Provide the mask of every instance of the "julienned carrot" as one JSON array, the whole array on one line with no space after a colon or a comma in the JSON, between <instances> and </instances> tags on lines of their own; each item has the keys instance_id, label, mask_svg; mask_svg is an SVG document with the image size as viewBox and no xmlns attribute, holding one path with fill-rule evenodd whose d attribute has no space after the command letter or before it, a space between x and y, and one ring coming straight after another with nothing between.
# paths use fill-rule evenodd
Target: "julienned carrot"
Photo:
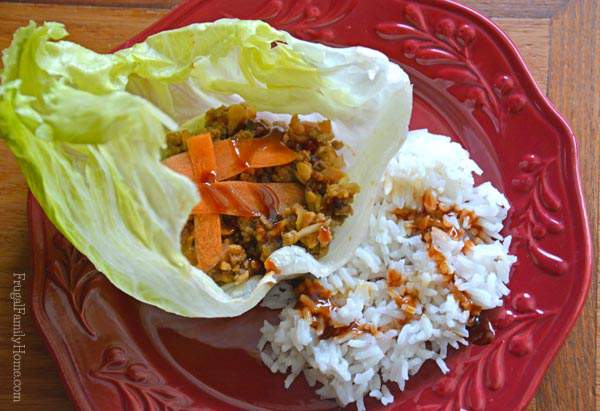
<instances>
[{"instance_id":1,"label":"julienned carrot","mask_svg":"<svg viewBox=\"0 0 600 411\"><path fill-rule=\"evenodd\" d=\"M292 183L274 183L262 184L239 181L215 182L233 177L250 168L269 167L288 164L296 159L296 154L281 142L278 135L240 141L224 140L213 143L210 133L187 139L188 152L179 154L166 159L163 163L173 170L193 180L197 185L202 197L201 203L194 208L194 234L198 267L206 272L219 262L222 252L220 214L249 217L279 213L288 206L303 201L304 193L300 186Z\"/></svg>"},{"instance_id":2,"label":"julienned carrot","mask_svg":"<svg viewBox=\"0 0 600 411\"><path fill-rule=\"evenodd\" d=\"M238 141L228 139L215 142L215 156L218 162L217 173L217 180L220 181L230 178L241 173L249 168L260 168L284 165L290 163L296 159L296 154L283 143L278 135Z\"/></svg>"},{"instance_id":3,"label":"julienned carrot","mask_svg":"<svg viewBox=\"0 0 600 411\"><path fill-rule=\"evenodd\" d=\"M299 185L292 183L256 183L241 181L228 181L209 184L199 184L198 187L203 200L191 212L196 215L211 215L215 213L243 217L254 217L262 215L269 216L275 213L280 214L287 207L297 203L302 203L304 198L304 192Z\"/></svg>"},{"instance_id":4,"label":"julienned carrot","mask_svg":"<svg viewBox=\"0 0 600 411\"><path fill-rule=\"evenodd\" d=\"M188 178L194 181L194 175L191 162L189 156L188 152L182 152L184 153L177 154L167 158L168 159L163 160L163 164L170 168L172 170L187 177Z\"/></svg>"},{"instance_id":5,"label":"julienned carrot","mask_svg":"<svg viewBox=\"0 0 600 411\"><path fill-rule=\"evenodd\" d=\"M235 176L250 168L260 168L278 166L287 164L295 160L296 153L283 144L278 136L272 136L235 142L232 140L223 140L214 142L214 157L218 163L216 165L216 180L221 181ZM192 165L188 153L181 153L168 158L163 163L173 170L193 180L193 175Z\"/></svg>"},{"instance_id":6,"label":"julienned carrot","mask_svg":"<svg viewBox=\"0 0 600 411\"><path fill-rule=\"evenodd\" d=\"M197 183L212 182L216 181L217 165L214 147L210 133L206 133L188 139L187 142L189 158L191 162L194 181Z\"/></svg>"},{"instance_id":7,"label":"julienned carrot","mask_svg":"<svg viewBox=\"0 0 600 411\"><path fill-rule=\"evenodd\" d=\"M197 267L204 271L208 271L218 263L222 256L221 223L219 214L206 214L204 215L198 215L194 216L194 229L195 247L197 259Z\"/></svg>"},{"instance_id":8,"label":"julienned carrot","mask_svg":"<svg viewBox=\"0 0 600 411\"><path fill-rule=\"evenodd\" d=\"M271 167L274 166L284 165L296 160L297 154L283 143L279 135L274 135L266 137L243 141L239 144L243 154L248 150L249 163L255 168Z\"/></svg>"},{"instance_id":9,"label":"julienned carrot","mask_svg":"<svg viewBox=\"0 0 600 411\"><path fill-rule=\"evenodd\" d=\"M205 271L209 270L218 263L221 258L222 249L221 236L221 228L220 217L218 213L213 213L194 217L194 235L197 259L199 268ZM194 180L198 184L215 181L216 173L216 162L211 135L209 133L193 137L187 140L189 158Z\"/></svg>"}]
</instances>

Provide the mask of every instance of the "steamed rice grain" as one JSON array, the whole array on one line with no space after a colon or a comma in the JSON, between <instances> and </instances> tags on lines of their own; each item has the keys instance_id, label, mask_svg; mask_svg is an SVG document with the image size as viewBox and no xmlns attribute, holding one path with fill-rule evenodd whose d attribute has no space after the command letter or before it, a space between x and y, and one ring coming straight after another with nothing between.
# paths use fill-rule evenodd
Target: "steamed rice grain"
<instances>
[{"instance_id":1,"label":"steamed rice grain","mask_svg":"<svg viewBox=\"0 0 600 411\"><path fill-rule=\"evenodd\" d=\"M428 253L427 245L421 236L411 233L411 224L394 214L395 210L406 208L423 209L423 197L429 192L442 204L473 212L485 240L479 244L466 244L467 238L452 238L445 231L433 228L431 232L431 243L443 256L456 288L484 310L501 306L503 297L509 293L508 284L511 267L517 259L509 254L510 238L500 235L509 208L508 199L488 182L475 187L473 175L483 173L477 164L470 159L467 151L446 137L433 135L422 130L410 133L403 147L388 165L370 221L368 235L349 263L331 275L320 280L321 284L335 296L342 296L343 303L331 311L331 318L337 325L367 324L381 331L350 333L331 338L320 338L310 319L294 308L295 296L290 285L279 285L262 303L271 308L283 308L277 326L265 322L259 347L262 359L272 372L287 373L286 388L302 373L310 386L317 386L316 393L323 399L335 399L342 407L355 402L358 410L365 410L363 398L369 395L385 405L395 400L388 387L394 383L402 391L408 379L419 371L425 361L434 360L443 374L450 371L445 362L449 346L455 348L468 344L468 323L471 313L463 308L448 285L447 277ZM414 305L398 304L386 279L390 269L402 274L403 286L418 296ZM468 230L473 222L468 217L461 220L454 215L446 215L443 222L459 230Z\"/></svg>"}]
</instances>

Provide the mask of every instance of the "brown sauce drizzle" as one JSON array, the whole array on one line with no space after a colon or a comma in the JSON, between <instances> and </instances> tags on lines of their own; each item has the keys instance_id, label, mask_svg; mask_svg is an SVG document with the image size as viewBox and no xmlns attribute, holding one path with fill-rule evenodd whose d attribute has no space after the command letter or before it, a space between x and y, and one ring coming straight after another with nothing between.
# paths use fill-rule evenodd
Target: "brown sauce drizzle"
<instances>
[{"instance_id":1,"label":"brown sauce drizzle","mask_svg":"<svg viewBox=\"0 0 600 411\"><path fill-rule=\"evenodd\" d=\"M301 312L302 317L311 321L311 325L315 330L321 339L327 339L346 336L351 333L354 334L369 333L375 335L380 332L390 329L399 329L407 323L412 320L418 298L418 294L415 290L406 292L400 295L390 290L391 296L393 293L397 305L404 311L406 319L398 319L392 324L384 327L378 328L371 324L361 324L354 322L348 325L336 323L331 317L331 313L336 307L332 292L325 288L317 279L307 278L297 286L295 290L298 297L298 301L295 308Z\"/></svg>"},{"instance_id":2,"label":"brown sauce drizzle","mask_svg":"<svg viewBox=\"0 0 600 411\"><path fill-rule=\"evenodd\" d=\"M275 48L276 47L280 44L288 45L286 44L289 44L285 41L281 40L274 40L276 41L272 41L270 45L271 49Z\"/></svg>"},{"instance_id":3,"label":"brown sauce drizzle","mask_svg":"<svg viewBox=\"0 0 600 411\"><path fill-rule=\"evenodd\" d=\"M389 289L388 293L393 299L396 304L404 313L406 317L403 321L403 323L407 323L412 319L416 312L416 308L418 301L418 293L414 290L406 290L403 294L399 294Z\"/></svg>"},{"instance_id":4,"label":"brown sauce drizzle","mask_svg":"<svg viewBox=\"0 0 600 411\"><path fill-rule=\"evenodd\" d=\"M244 153L241 152L238 142L239 141L235 139L231 139L230 142L236 156L238 163L243 169L247 169L250 168L249 158L250 158L251 153L246 152Z\"/></svg>"},{"instance_id":5,"label":"brown sauce drizzle","mask_svg":"<svg viewBox=\"0 0 600 411\"><path fill-rule=\"evenodd\" d=\"M414 233L419 233L426 244L429 256L434 261L439 272L445 276L450 292L463 310L470 312L471 317L468 324L470 342L477 345L485 345L492 342L496 334L486 314L481 307L474 303L469 295L456 287L453 274L450 269L443 254L433 246L431 232L434 227L443 231L455 240L470 236L464 242L463 253L469 253L476 243L470 238L485 240L480 238L484 232L480 225L478 216L472 210L462 210L455 206L449 207L439 203L429 190L423 197L423 210L404 208L395 210L394 214L400 219L410 221L409 226ZM389 289L388 294L405 314L405 319L396 321L390 326L379 329L370 324L358 324L354 322L349 325L336 324L331 318L331 312L335 307L332 292L323 287L319 280L307 278L295 289L299 297L296 307L301 312L303 317L311 320L311 324L321 339L335 338L352 333L356 334L367 332L373 334L392 328L399 329L413 319L419 299L418 291L405 288L399 292L393 289L404 287L406 280L398 270L391 269L387 271L386 280ZM466 230L455 228L444 216L451 213L455 214L463 227L469 218L470 228Z\"/></svg>"},{"instance_id":6,"label":"brown sauce drizzle","mask_svg":"<svg viewBox=\"0 0 600 411\"><path fill-rule=\"evenodd\" d=\"M494 340L495 336L495 331L492 324L487 316L486 312L481 313L481 314L471 318L468 326L469 336L468 341L473 344L478 345L488 345Z\"/></svg>"},{"instance_id":7,"label":"brown sauce drizzle","mask_svg":"<svg viewBox=\"0 0 600 411\"><path fill-rule=\"evenodd\" d=\"M388 287L388 295L393 299L397 306L399 308L404 312L405 318L401 320L397 320L396 327L399 328L410 321L414 316L416 312L416 307L419 301L419 295L417 290L413 290L405 288L398 291L393 289L397 288L404 287L406 280L396 269L389 269L386 276L386 280Z\"/></svg>"},{"instance_id":8,"label":"brown sauce drizzle","mask_svg":"<svg viewBox=\"0 0 600 411\"><path fill-rule=\"evenodd\" d=\"M238 163L244 170L251 168L251 160L255 154L261 150L265 150L265 147L256 147L250 148L246 146L243 150L240 146L239 140L235 139L231 139L227 141L229 141L237 158ZM287 149L287 147L283 141L283 137L285 133L281 128L273 127L266 135L259 137L264 140L271 139L276 140L282 148Z\"/></svg>"},{"instance_id":9,"label":"brown sauce drizzle","mask_svg":"<svg viewBox=\"0 0 600 411\"><path fill-rule=\"evenodd\" d=\"M262 207L259 213L241 201L232 188L226 185L217 185L217 171L214 169L208 171L201 176L198 182L198 187L204 201L210 202L213 207L220 214L227 210L233 208L240 211L242 217L258 217L262 215L271 219L276 217L281 204L277 195L268 185L262 184L254 184L251 193L252 195ZM244 169L250 169L250 160L260 148L252 150L248 149L241 150L237 139L232 139L227 141L229 141L237 158L238 164ZM281 145L287 148L282 140L284 132L281 128L272 128L263 138L276 137Z\"/></svg>"},{"instance_id":10,"label":"brown sauce drizzle","mask_svg":"<svg viewBox=\"0 0 600 411\"><path fill-rule=\"evenodd\" d=\"M201 175L199 179L199 182L204 183L212 183L216 182L217 175L216 170L213 169L206 172Z\"/></svg>"},{"instance_id":11,"label":"brown sauce drizzle","mask_svg":"<svg viewBox=\"0 0 600 411\"><path fill-rule=\"evenodd\" d=\"M481 308L473 303L470 297L465 293L459 290L454 284L454 276L449 267L444 254L434 247L431 233L434 227L444 232L454 240L458 240L468 235L464 242L463 253L469 252L474 246L474 242L470 238L478 238L484 232L479 223L479 218L472 210L461 209L456 206L447 206L439 202L429 189L423 196L423 210L407 208L398 209L393 212L397 218L409 221L409 226L413 233L420 234L427 247L428 256L434 261L439 272L446 278L453 296L464 310L468 310L473 315L477 315L481 312ZM444 217L449 214L455 214L462 227L468 220L470 227L467 231L455 227Z\"/></svg>"},{"instance_id":12,"label":"brown sauce drizzle","mask_svg":"<svg viewBox=\"0 0 600 411\"><path fill-rule=\"evenodd\" d=\"M331 314L336 305L331 300L333 296L332 292L326 289L317 279L307 278L297 286L295 290L298 296L298 302L295 308L301 312L303 317L311 321L311 325L316 331L320 339L327 339L344 336L350 333L359 333L368 332L374 334L378 332L377 328L370 324L358 324L354 322L348 325L337 324L331 317Z\"/></svg>"},{"instance_id":13,"label":"brown sauce drizzle","mask_svg":"<svg viewBox=\"0 0 600 411\"><path fill-rule=\"evenodd\" d=\"M389 287L399 287L405 284L406 280L404 278L401 273L394 269L389 269L387 273L386 280Z\"/></svg>"},{"instance_id":14,"label":"brown sauce drizzle","mask_svg":"<svg viewBox=\"0 0 600 411\"><path fill-rule=\"evenodd\" d=\"M470 296L466 293L460 290L456 287L454 283L450 283L450 291L455 299L459 304L463 310L470 312L471 316L477 316L482 312L482 308L478 305L474 304Z\"/></svg>"},{"instance_id":15,"label":"brown sauce drizzle","mask_svg":"<svg viewBox=\"0 0 600 411\"><path fill-rule=\"evenodd\" d=\"M433 245L431 233L434 227L441 230L454 240L462 238L467 234L471 237L477 238L484 231L479 224L479 218L473 211L459 208L455 206L447 206L439 202L429 189L423 196L423 202L424 206L422 210L404 207L393 211L394 215L400 219L410 221L409 226L414 233L419 233L426 244L429 257L434 261L439 272L446 277L448 281L451 281L453 276L446 261L445 256L438 250ZM462 226L468 218L470 226L466 234L464 229L457 229L444 217L449 214L455 214ZM466 239L463 251L468 253L474 244L470 239Z\"/></svg>"},{"instance_id":16,"label":"brown sauce drizzle","mask_svg":"<svg viewBox=\"0 0 600 411\"><path fill-rule=\"evenodd\" d=\"M268 184L252 183L246 183L244 188L249 190L249 194L255 199L254 206L249 205L236 191L234 183L222 182L224 183L203 183L198 185L198 189L204 201L214 210L219 214L227 214L232 210L236 211L236 216L247 217L247 218L263 216L274 219L282 208L281 200L278 195Z\"/></svg>"},{"instance_id":17,"label":"brown sauce drizzle","mask_svg":"<svg viewBox=\"0 0 600 411\"><path fill-rule=\"evenodd\" d=\"M478 345L489 344L493 339L495 334L490 322L482 311L481 307L474 303L468 294L458 289L454 283L454 275L451 273L444 254L434 247L431 234L433 228L440 229L455 240L468 236L464 241L462 252L466 254L472 250L476 242L485 241L483 229L479 223L479 218L473 211L459 208L455 206L450 207L442 204L437 200L431 191L427 191L423 197L423 210L418 210L407 208L398 209L393 212L397 218L410 221L409 226L414 233L420 234L427 247L429 257L434 261L439 272L445 276L451 293L462 309L470 312L469 341ZM463 227L468 219L470 228L466 230L462 229L456 229L444 216L454 213Z\"/></svg>"},{"instance_id":18,"label":"brown sauce drizzle","mask_svg":"<svg viewBox=\"0 0 600 411\"><path fill-rule=\"evenodd\" d=\"M321 339L327 339L339 337L342 337L350 333L354 334L365 333L369 333L375 335L380 331L377 328L371 324L358 324L355 322L350 323L352 324L346 326L336 327L329 325L325 328L320 336Z\"/></svg>"},{"instance_id":19,"label":"brown sauce drizzle","mask_svg":"<svg viewBox=\"0 0 600 411\"><path fill-rule=\"evenodd\" d=\"M419 233L426 244L429 257L434 261L439 272L444 275L449 285L450 292L463 310L469 311L471 315L470 340L475 344L488 344L494 339L494 331L488 319L482 312L481 307L474 303L468 294L458 289L454 283L454 276L451 272L444 255L433 246L431 231L435 228L441 230L454 240L466 237L462 251L465 255L472 250L476 243L488 240L484 235L484 231L479 222L479 217L471 210L461 209L456 206L447 206L439 202L430 190L423 195L423 210L404 208L395 210L394 213L399 219L410 220L409 226L414 233ZM466 231L462 228L458 229L451 224L448 220L444 218L448 214L455 214L462 227L468 220L469 227Z\"/></svg>"},{"instance_id":20,"label":"brown sauce drizzle","mask_svg":"<svg viewBox=\"0 0 600 411\"><path fill-rule=\"evenodd\" d=\"M464 246L462 250L460 251L464 254L467 254L473 249L475 245L473 241L469 239L468 239L464 241Z\"/></svg>"},{"instance_id":21,"label":"brown sauce drizzle","mask_svg":"<svg viewBox=\"0 0 600 411\"><path fill-rule=\"evenodd\" d=\"M253 192L253 195L260 200L260 204L264 206L264 211L263 209L262 214L270 219L274 219L278 215L278 211L280 208L280 201L277 195L269 186L264 184L259 184L257 190Z\"/></svg>"},{"instance_id":22,"label":"brown sauce drizzle","mask_svg":"<svg viewBox=\"0 0 600 411\"><path fill-rule=\"evenodd\" d=\"M203 200L210 204L216 210L218 214L222 214L227 210L233 208L240 211L240 214L246 217L257 217L261 215L258 213L242 201L241 202L238 195L228 185L220 184L205 183L197 185L202 196Z\"/></svg>"},{"instance_id":23,"label":"brown sauce drizzle","mask_svg":"<svg viewBox=\"0 0 600 411\"><path fill-rule=\"evenodd\" d=\"M305 296L309 300L318 304L325 305L329 304L330 309L330 299L333 294L330 290L326 289L318 280L310 278L306 278L297 286L295 290L299 297L299 303L311 305L308 301L303 301L302 296Z\"/></svg>"}]
</instances>

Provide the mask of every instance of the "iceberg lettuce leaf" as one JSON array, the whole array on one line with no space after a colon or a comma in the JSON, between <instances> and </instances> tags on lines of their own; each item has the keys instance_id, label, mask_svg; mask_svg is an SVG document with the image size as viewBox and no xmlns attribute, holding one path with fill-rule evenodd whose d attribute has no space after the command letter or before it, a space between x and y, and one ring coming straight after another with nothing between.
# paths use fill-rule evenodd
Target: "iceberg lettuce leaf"
<instances>
[{"instance_id":1,"label":"iceberg lettuce leaf","mask_svg":"<svg viewBox=\"0 0 600 411\"><path fill-rule=\"evenodd\" d=\"M278 280L308 272L323 277L345 263L362 238L376 189L388 161L397 152L406 135L412 104L412 89L406 74L382 54L365 48L333 48L301 41L262 22L227 19L159 33L132 47L112 54L99 54L63 39L68 33L60 23L30 24L16 32L11 46L4 51L0 90L0 133L16 157L33 193L54 225L120 289L138 299L186 317L223 317L239 315L256 305ZM362 188L354 203L354 214L337 230L328 254L318 262L299 247L283 247L270 257L281 271L236 286L220 287L205 273L190 265L180 250L179 235L191 209L200 199L193 183L160 164L160 150L165 144L165 132L202 121L198 116L210 108L243 100L272 115L317 113L332 120L337 137L347 144L343 154L350 178Z\"/></svg>"}]
</instances>

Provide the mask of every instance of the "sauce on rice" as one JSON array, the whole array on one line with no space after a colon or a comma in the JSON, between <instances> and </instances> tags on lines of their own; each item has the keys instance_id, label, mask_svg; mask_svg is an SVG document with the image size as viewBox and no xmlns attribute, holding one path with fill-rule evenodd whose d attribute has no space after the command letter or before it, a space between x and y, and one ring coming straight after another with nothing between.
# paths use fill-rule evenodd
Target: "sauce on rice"
<instances>
[{"instance_id":1,"label":"sauce on rice","mask_svg":"<svg viewBox=\"0 0 600 411\"><path fill-rule=\"evenodd\" d=\"M455 283L455 279L443 253L434 246L432 235L434 229L441 230L454 240L463 240L465 244L461 252L467 255L475 244L485 243L490 240L484 233L484 229L480 226L478 216L472 211L442 204L430 190L423 195L423 209L403 208L394 210L394 214L398 219L406 222L411 235L419 235L424 242L429 256L436 264L437 269L444 277L449 291L462 309L471 313L468 324L470 341L478 345L488 344L493 340L495 333L492 325L480 306L476 305L467 292L459 290ZM339 324L332 320L331 314L340 304L336 304L336 300L344 300L344 296L335 295L314 278L305 278L295 289L298 300L296 307L302 314L303 318L309 319L320 339L342 337L350 333L369 333L374 334L383 331L370 324L359 324L354 322L349 325ZM393 327L399 329L414 318L419 300L418 291L404 287L405 281L401 273L390 268L387 273L388 294L405 316L396 320ZM460 228L456 227L448 217L456 217Z\"/></svg>"}]
</instances>

